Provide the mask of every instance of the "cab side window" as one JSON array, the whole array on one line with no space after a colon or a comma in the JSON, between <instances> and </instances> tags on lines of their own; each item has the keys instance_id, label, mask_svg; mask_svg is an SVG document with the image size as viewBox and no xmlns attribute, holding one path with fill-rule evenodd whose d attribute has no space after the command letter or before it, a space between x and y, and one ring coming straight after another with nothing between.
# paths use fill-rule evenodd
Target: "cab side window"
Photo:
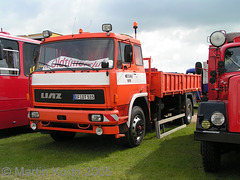
<instances>
[{"instance_id":1,"label":"cab side window","mask_svg":"<svg viewBox=\"0 0 240 180\"><path fill-rule=\"evenodd\" d=\"M119 42L118 41L117 52L117 67L118 69L122 69L122 64L125 63L125 64L128 63L130 62L125 61L124 50L125 50L125 46L129 45L130 44Z\"/></svg>"},{"instance_id":2,"label":"cab side window","mask_svg":"<svg viewBox=\"0 0 240 180\"><path fill-rule=\"evenodd\" d=\"M0 75L5 75L18 76L20 72L19 52L19 46L17 41L0 38L0 42L3 46L3 58L4 59L0 60Z\"/></svg>"},{"instance_id":3,"label":"cab side window","mask_svg":"<svg viewBox=\"0 0 240 180\"><path fill-rule=\"evenodd\" d=\"M141 47L136 45L134 45L134 56L136 64L137 65L142 66L143 65L143 61Z\"/></svg>"},{"instance_id":4,"label":"cab side window","mask_svg":"<svg viewBox=\"0 0 240 180\"><path fill-rule=\"evenodd\" d=\"M36 63L36 59L37 60L35 56L36 56L39 51L39 45L35 44L26 43L26 41L23 45L23 56L24 72L25 76L27 76L32 72L35 70Z\"/></svg>"}]
</instances>

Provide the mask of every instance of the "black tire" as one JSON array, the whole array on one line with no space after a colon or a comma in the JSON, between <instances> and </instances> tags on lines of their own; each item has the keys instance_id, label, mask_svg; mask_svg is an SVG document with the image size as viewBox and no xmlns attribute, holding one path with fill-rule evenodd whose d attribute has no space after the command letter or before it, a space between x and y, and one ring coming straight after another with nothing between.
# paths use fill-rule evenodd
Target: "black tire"
<instances>
[{"instance_id":1,"label":"black tire","mask_svg":"<svg viewBox=\"0 0 240 180\"><path fill-rule=\"evenodd\" d=\"M202 143L201 141L201 147L202 161L204 169L207 172L216 172L218 171L220 167L221 157L221 150L217 143L213 142L207 142L203 141Z\"/></svg>"},{"instance_id":2,"label":"black tire","mask_svg":"<svg viewBox=\"0 0 240 180\"><path fill-rule=\"evenodd\" d=\"M185 114L184 123L188 125L189 124L191 123L193 110L193 106L191 101L188 97L186 100L185 109Z\"/></svg>"},{"instance_id":3,"label":"black tire","mask_svg":"<svg viewBox=\"0 0 240 180\"><path fill-rule=\"evenodd\" d=\"M135 147L140 145L143 139L145 134L146 124L144 113L140 106L134 106L132 110L131 120L130 123L130 127L129 127L127 132L126 133L126 138L127 142L130 147Z\"/></svg>"},{"instance_id":4,"label":"black tire","mask_svg":"<svg viewBox=\"0 0 240 180\"><path fill-rule=\"evenodd\" d=\"M50 135L52 138L53 139L58 142L62 141L66 141L70 140L74 138L76 133L74 132L68 132L58 131L54 131L50 133Z\"/></svg>"}]
</instances>

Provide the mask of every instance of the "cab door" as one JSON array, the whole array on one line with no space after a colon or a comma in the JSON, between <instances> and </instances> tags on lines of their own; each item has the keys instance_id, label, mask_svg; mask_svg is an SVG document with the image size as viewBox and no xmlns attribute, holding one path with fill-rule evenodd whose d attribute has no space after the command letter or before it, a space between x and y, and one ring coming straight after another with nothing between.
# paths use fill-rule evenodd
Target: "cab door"
<instances>
[{"instance_id":1,"label":"cab door","mask_svg":"<svg viewBox=\"0 0 240 180\"><path fill-rule=\"evenodd\" d=\"M119 105L129 105L130 102L134 94L143 93L141 92L146 92L146 74L144 70L143 61L141 50L141 47L137 45L132 45L127 43L119 42L118 41L117 64L117 82L119 101Z\"/></svg>"},{"instance_id":2,"label":"cab door","mask_svg":"<svg viewBox=\"0 0 240 180\"><path fill-rule=\"evenodd\" d=\"M0 61L0 118L0 129L8 128L13 127L18 124L18 120L22 121L22 117L19 113L23 107L22 100L22 95L21 95L23 90L22 83L24 84L24 82L19 82L19 79L22 79L20 75L20 62L19 45L18 41L7 39L0 39L1 43L3 47L3 56L1 60Z\"/></svg>"}]
</instances>

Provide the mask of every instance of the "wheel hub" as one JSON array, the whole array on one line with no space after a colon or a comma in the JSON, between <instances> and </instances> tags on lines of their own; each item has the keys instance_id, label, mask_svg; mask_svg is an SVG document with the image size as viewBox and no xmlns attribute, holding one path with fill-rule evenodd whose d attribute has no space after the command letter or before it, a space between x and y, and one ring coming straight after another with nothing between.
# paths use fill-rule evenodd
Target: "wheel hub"
<instances>
[{"instance_id":1,"label":"wheel hub","mask_svg":"<svg viewBox=\"0 0 240 180\"><path fill-rule=\"evenodd\" d=\"M188 105L187 110L187 120L190 121L191 119L191 115L192 111L191 113L192 110L190 105Z\"/></svg>"},{"instance_id":2,"label":"wheel hub","mask_svg":"<svg viewBox=\"0 0 240 180\"><path fill-rule=\"evenodd\" d=\"M143 134L144 130L144 124L142 119L138 116L136 116L133 121L133 124L132 129L133 135L137 137L137 136L141 136Z\"/></svg>"}]
</instances>

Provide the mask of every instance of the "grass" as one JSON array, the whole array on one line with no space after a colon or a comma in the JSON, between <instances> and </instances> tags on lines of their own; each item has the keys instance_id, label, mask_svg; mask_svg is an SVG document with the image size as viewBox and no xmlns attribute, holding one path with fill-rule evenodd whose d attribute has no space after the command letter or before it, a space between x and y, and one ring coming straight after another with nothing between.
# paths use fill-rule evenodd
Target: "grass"
<instances>
[{"instance_id":1,"label":"grass","mask_svg":"<svg viewBox=\"0 0 240 180\"><path fill-rule=\"evenodd\" d=\"M194 111L194 114L197 114L198 110L199 103L198 103L194 106L194 110L193 108Z\"/></svg>"},{"instance_id":2,"label":"grass","mask_svg":"<svg viewBox=\"0 0 240 180\"><path fill-rule=\"evenodd\" d=\"M154 132L148 133L145 137L141 145L135 148L124 148L112 136L100 136L80 134L72 141L59 143L53 141L49 136L38 133L28 133L15 136L4 136L0 134L0 179L78 179L79 177L83 179L176 179L239 179L239 161L240 154L235 152L228 154L222 156L222 167L221 172L214 174L205 173L202 166L200 151L199 147L200 143L193 140L193 134L195 127L195 123L192 123L185 128L162 139L157 139ZM7 167L11 169L11 175L5 177L2 172L9 172L9 169L3 169Z\"/></svg>"}]
</instances>

